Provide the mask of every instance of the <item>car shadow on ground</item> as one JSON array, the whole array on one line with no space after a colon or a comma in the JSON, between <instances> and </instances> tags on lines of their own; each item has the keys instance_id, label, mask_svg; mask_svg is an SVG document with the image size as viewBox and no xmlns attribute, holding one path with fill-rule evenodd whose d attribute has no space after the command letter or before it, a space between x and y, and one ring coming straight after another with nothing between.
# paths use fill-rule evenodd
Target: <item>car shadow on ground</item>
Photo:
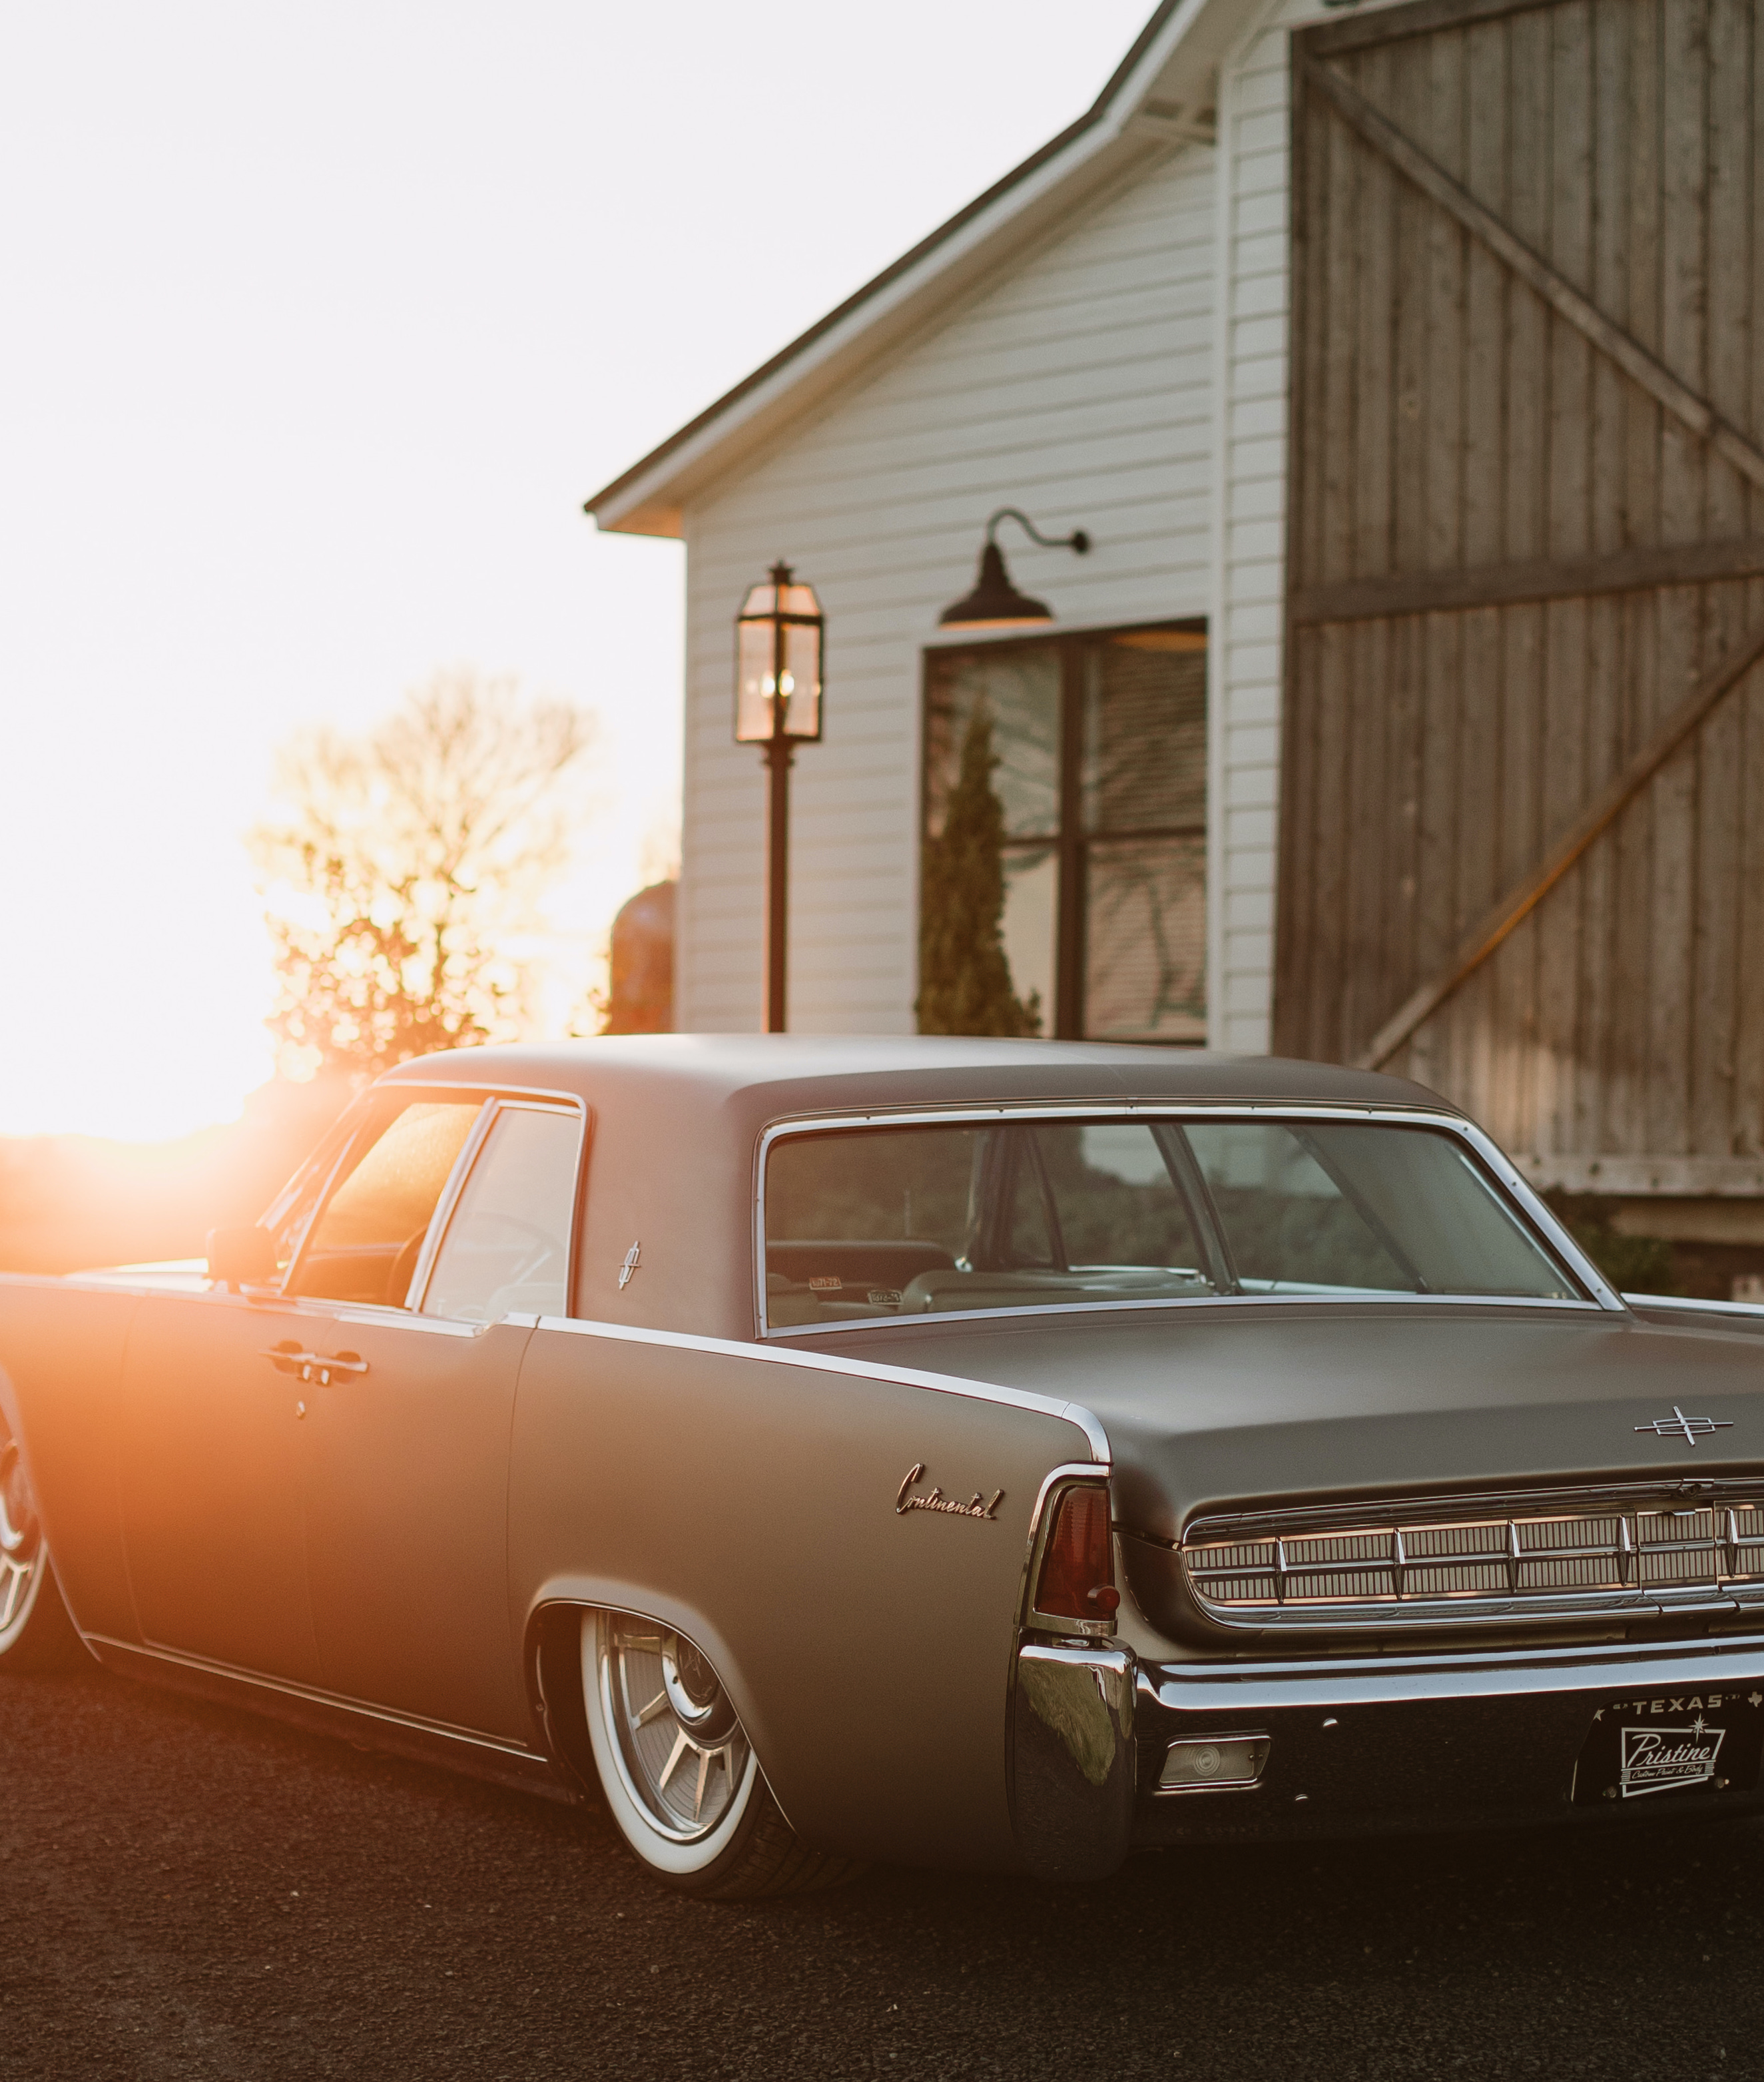
<instances>
[{"instance_id":1,"label":"car shadow on ground","mask_svg":"<svg viewBox=\"0 0 1764 2082\"><path fill-rule=\"evenodd\" d=\"M1055 2076L1385 2078L1413 2076L1728 2076L1757 2071L1764 2048L1764 2001L1754 1964L1764 1933L1764 1824L1652 1823L1589 1833L1446 1836L1142 1853L1111 1880L1083 1887L884 1867L830 1893L756 1904L708 1905L666 1894L640 1871L598 1809L570 1810L93 1672L0 1684L0 1872L15 1912L0 2019L7 2076L600 2076L615 2066L632 2076Z\"/></svg>"}]
</instances>

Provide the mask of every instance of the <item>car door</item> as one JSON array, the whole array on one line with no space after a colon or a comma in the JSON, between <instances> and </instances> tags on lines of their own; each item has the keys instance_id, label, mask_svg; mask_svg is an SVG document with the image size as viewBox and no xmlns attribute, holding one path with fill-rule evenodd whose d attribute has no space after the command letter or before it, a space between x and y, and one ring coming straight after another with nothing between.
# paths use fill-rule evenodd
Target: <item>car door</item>
<instances>
[{"instance_id":1,"label":"car door","mask_svg":"<svg viewBox=\"0 0 1764 2082\"><path fill-rule=\"evenodd\" d=\"M299 1385L264 1356L270 1348L302 1349L309 1328L298 1305L216 1292L186 1296L149 1296L133 1324L124 1367L120 1475L124 1539L137 1624L146 1644L307 1684L318 1683L318 1659L306 1578L302 1507L303 1460Z\"/></svg>"},{"instance_id":2,"label":"car door","mask_svg":"<svg viewBox=\"0 0 1764 2082\"><path fill-rule=\"evenodd\" d=\"M516 1374L537 1316L565 1313L583 1122L579 1109L500 1098L486 1102L415 1259L402 1304L338 1305L330 1333L335 1350L355 1355L360 1371L336 1371L308 1390L306 1514L309 1577L322 1678L326 1690L423 1719L519 1742L530 1735L530 1717L506 1591L507 1468Z\"/></svg>"},{"instance_id":3,"label":"car door","mask_svg":"<svg viewBox=\"0 0 1764 2082\"><path fill-rule=\"evenodd\" d=\"M326 1368L364 1364L337 1334L338 1299L383 1298L391 1281L407 1279L432 1214L483 1110L482 1095L377 1094L294 1194L280 1228L294 1256L281 1291L149 1296L137 1315L124 1364L120 1480L124 1538L137 1623L146 1643L208 1661L315 1686L323 1681L309 1581L306 1507L310 1457L306 1422L314 1389Z\"/></svg>"}]
</instances>

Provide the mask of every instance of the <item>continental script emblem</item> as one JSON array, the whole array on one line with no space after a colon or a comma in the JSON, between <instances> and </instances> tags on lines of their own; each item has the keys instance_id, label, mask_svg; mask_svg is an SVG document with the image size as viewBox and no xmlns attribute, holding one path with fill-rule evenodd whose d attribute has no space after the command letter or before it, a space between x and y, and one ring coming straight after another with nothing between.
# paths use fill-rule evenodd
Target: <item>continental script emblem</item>
<instances>
[{"instance_id":1,"label":"continental script emblem","mask_svg":"<svg viewBox=\"0 0 1764 2082\"><path fill-rule=\"evenodd\" d=\"M1621 1730L1620 1786L1623 1799L1711 1781L1725 1730L1709 1726L1700 1713L1685 1727L1623 1727Z\"/></svg>"},{"instance_id":2,"label":"continental script emblem","mask_svg":"<svg viewBox=\"0 0 1764 2082\"><path fill-rule=\"evenodd\" d=\"M1694 1448L1700 1437L1709 1435L1717 1430L1732 1427L1732 1420L1711 1420L1703 1418L1686 1418L1680 1408L1674 1405L1671 1418L1661 1418L1633 1427L1636 1433L1651 1433L1659 1437L1681 1436Z\"/></svg>"},{"instance_id":3,"label":"continental script emblem","mask_svg":"<svg viewBox=\"0 0 1764 2082\"><path fill-rule=\"evenodd\" d=\"M987 1502L977 1490L966 1503L945 1496L939 1486L925 1493L913 1494L914 1486L923 1479L926 1472L924 1463L916 1463L909 1470L901 1485L895 1507L897 1515L915 1511L928 1511L980 1519L993 1519L1005 1493L1001 1489L995 1492Z\"/></svg>"}]
</instances>

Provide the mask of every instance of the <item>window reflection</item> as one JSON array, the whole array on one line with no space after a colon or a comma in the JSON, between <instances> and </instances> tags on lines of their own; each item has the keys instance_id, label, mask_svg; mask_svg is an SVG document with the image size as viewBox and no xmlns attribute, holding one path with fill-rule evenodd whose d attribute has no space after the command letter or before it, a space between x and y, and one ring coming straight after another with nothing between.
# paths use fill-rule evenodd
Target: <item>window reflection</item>
<instances>
[{"instance_id":1,"label":"window reflection","mask_svg":"<svg viewBox=\"0 0 1764 2082\"><path fill-rule=\"evenodd\" d=\"M1194 1045L1206 1036L1206 636L1195 628L1168 626L933 651L927 655L920 1013L928 1030L1012 1032L1009 998L1039 1009L1042 1033ZM1004 891L994 953L971 921L956 952L931 908L961 904L976 887L974 869L953 881L949 836L952 802L970 824L954 850L971 862L976 846L995 848ZM964 747L978 724L990 734L991 809L957 794ZM939 1022L952 1004L974 1008L992 1025L946 1028ZM1008 992L980 975L1001 956L1008 968ZM976 965L973 987L942 971L962 959Z\"/></svg>"},{"instance_id":2,"label":"window reflection","mask_svg":"<svg viewBox=\"0 0 1764 2082\"><path fill-rule=\"evenodd\" d=\"M299 1258L290 1291L299 1295L402 1307L433 1215L456 1162L482 1109L477 1098L431 1102L388 1096L360 1133Z\"/></svg>"},{"instance_id":3,"label":"window reflection","mask_svg":"<svg viewBox=\"0 0 1764 2082\"><path fill-rule=\"evenodd\" d=\"M1280 1294L1328 1297L1418 1296L1577 1300L1579 1290L1493 1181L1452 1134L1396 1123L1174 1119L871 1127L780 1138L769 1153L765 1187L767 1315L774 1328L927 1313Z\"/></svg>"},{"instance_id":4,"label":"window reflection","mask_svg":"<svg viewBox=\"0 0 1764 2082\"><path fill-rule=\"evenodd\" d=\"M569 1258L581 1126L574 1114L505 1106L499 1111L467 1178L440 1248L423 1301L423 1313L489 1322L512 1314L563 1315L568 1306Z\"/></svg>"}]
</instances>

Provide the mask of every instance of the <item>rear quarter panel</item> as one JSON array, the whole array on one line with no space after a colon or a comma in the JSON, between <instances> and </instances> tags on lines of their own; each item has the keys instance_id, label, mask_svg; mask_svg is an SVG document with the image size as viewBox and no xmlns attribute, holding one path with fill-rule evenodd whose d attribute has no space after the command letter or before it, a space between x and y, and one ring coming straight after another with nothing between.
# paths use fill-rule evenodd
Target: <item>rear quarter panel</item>
<instances>
[{"instance_id":1,"label":"rear quarter panel","mask_svg":"<svg viewBox=\"0 0 1764 2082\"><path fill-rule=\"evenodd\" d=\"M1094 1458L1086 1430L1056 1410L1021 1408L817 1356L547 1321L529 1345L519 1384L511 1478L511 1586L516 1624L524 1629L542 1604L571 1600L633 1610L682 1629L713 1659L735 1701L780 1806L807 1840L857 1856L950 1866L1001 1867L1014 1862L1007 1766L1009 1690L1025 1555L1038 1493L1051 1468ZM1004 1491L993 1518L895 1510L904 1477L922 1462L921 1493L935 1483L958 1500Z\"/></svg>"},{"instance_id":2,"label":"rear quarter panel","mask_svg":"<svg viewBox=\"0 0 1764 2082\"><path fill-rule=\"evenodd\" d=\"M128 1334L143 1297L137 1292L0 1274L0 1404L21 1446L53 1562L69 1608L82 1630L134 1639L136 1627L121 1533L118 1481L116 1402Z\"/></svg>"}]
</instances>

